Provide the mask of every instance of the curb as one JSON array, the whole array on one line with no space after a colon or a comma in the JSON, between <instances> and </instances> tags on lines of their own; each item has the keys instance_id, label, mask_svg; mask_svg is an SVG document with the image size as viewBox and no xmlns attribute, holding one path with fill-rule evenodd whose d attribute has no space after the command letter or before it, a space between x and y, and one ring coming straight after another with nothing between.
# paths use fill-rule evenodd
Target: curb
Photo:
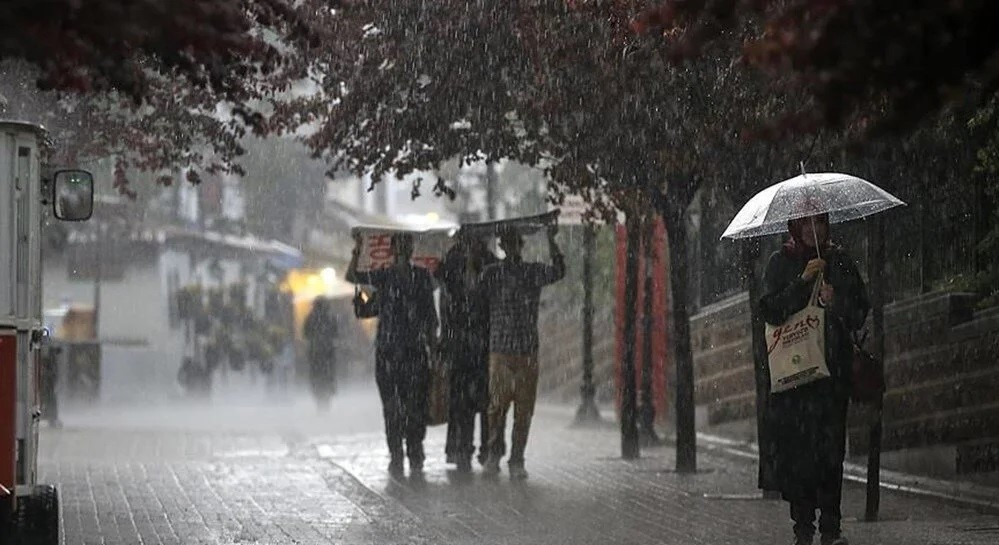
<instances>
[{"instance_id":1,"label":"curb","mask_svg":"<svg viewBox=\"0 0 999 545\"><path fill-rule=\"evenodd\" d=\"M929 498L991 514L999 514L999 488L967 483L918 476L881 468L880 488L906 495ZM755 461L759 459L758 447L755 443L732 440L721 436L698 432L697 437L700 442L706 445L712 450ZM856 483L867 484L866 466L847 462L844 465L844 479Z\"/></svg>"},{"instance_id":2,"label":"curb","mask_svg":"<svg viewBox=\"0 0 999 545\"><path fill-rule=\"evenodd\" d=\"M999 488L964 482L952 481L914 475L882 468L880 487L885 490L916 497L928 498L990 514L999 514ZM726 437L697 431L698 449L705 448L713 452L758 463L759 455L757 443L731 439ZM866 484L867 480L866 466L848 462L844 463L844 479L855 483ZM538 403L538 412L545 412L551 415L570 417L575 414L575 408L568 405L553 403ZM599 408L604 416L601 428L615 428L617 421L613 407L603 407ZM664 438L669 445L675 445L675 436L671 434Z\"/></svg>"}]
</instances>

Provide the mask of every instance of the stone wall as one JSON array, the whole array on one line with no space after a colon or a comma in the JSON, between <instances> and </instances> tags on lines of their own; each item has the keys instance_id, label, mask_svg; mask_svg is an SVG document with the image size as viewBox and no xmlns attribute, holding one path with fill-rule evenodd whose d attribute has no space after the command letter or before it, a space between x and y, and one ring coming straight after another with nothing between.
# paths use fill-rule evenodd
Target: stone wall
<instances>
[{"instance_id":1,"label":"stone wall","mask_svg":"<svg viewBox=\"0 0 999 545\"><path fill-rule=\"evenodd\" d=\"M922 451L928 455L944 446L954 457L941 463L941 471L954 474L999 471L999 307L975 313L973 297L963 294L930 294L894 305L886 309L886 380L888 388L884 401L883 451L913 451L912 461L922 463L916 453ZM868 442L864 428L857 419L850 431L851 454L866 454Z\"/></svg>"},{"instance_id":2,"label":"stone wall","mask_svg":"<svg viewBox=\"0 0 999 545\"><path fill-rule=\"evenodd\" d=\"M691 341L693 353L695 380L695 401L702 415L701 421L709 426L751 418L755 416L755 383L751 351L750 312L748 296L744 293L703 308L691 318Z\"/></svg>"},{"instance_id":3,"label":"stone wall","mask_svg":"<svg viewBox=\"0 0 999 545\"><path fill-rule=\"evenodd\" d=\"M887 392L885 396L883 446L886 464L900 469L917 468L943 474L999 472L999 308L975 312L971 295L954 293L932 293L885 307ZM752 433L755 403L753 368L751 358L748 297L744 294L705 308L690 319L696 380L695 399L707 425L735 427L739 422L748 435ZM852 418L849 436L850 456L863 456L869 446L863 411L857 410Z\"/></svg>"}]
</instances>

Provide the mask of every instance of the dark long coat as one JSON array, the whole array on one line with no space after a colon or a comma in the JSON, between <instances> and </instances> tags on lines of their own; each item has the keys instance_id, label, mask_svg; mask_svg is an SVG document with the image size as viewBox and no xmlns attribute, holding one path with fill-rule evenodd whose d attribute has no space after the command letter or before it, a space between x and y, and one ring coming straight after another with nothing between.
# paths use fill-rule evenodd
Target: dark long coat
<instances>
[{"instance_id":1,"label":"dark long coat","mask_svg":"<svg viewBox=\"0 0 999 545\"><path fill-rule=\"evenodd\" d=\"M832 376L788 391L771 395L768 401L767 420L772 455L762 463L771 464L773 482L764 484L782 492L786 499L807 497L824 484L841 478L845 451L846 421L850 391L853 347L850 334L863 326L869 307L867 291L856 264L841 248L832 246L822 254L828 265L823 275L835 290L833 303L826 309L826 361ZM771 256L764 277L764 294L760 302L762 316L770 325L780 325L808 304L814 284L801 279L801 275L810 256L795 251L792 244Z\"/></svg>"},{"instance_id":2,"label":"dark long coat","mask_svg":"<svg viewBox=\"0 0 999 545\"><path fill-rule=\"evenodd\" d=\"M467 254L458 246L449 250L437 271L436 276L442 288L441 307L442 329L441 347L449 369L449 419L446 450L449 456L462 454L471 447L474 427L474 414L484 412L488 404L488 351L489 329L488 299L478 286L478 272L498 260L486 250L477 271L466 271ZM484 444L487 431L483 428L482 433Z\"/></svg>"},{"instance_id":3,"label":"dark long coat","mask_svg":"<svg viewBox=\"0 0 999 545\"><path fill-rule=\"evenodd\" d=\"M445 257L436 274L437 278L443 289L441 301L442 335L441 344L451 372L453 394L459 394L451 399L452 406L461 410L470 410L474 412L481 410L487 394L489 325L488 298L477 286L469 285L469 276L466 272L466 254L457 248L452 248ZM487 251L480 266L480 270L498 260Z\"/></svg>"},{"instance_id":4,"label":"dark long coat","mask_svg":"<svg viewBox=\"0 0 999 545\"><path fill-rule=\"evenodd\" d=\"M318 297L304 324L304 335L308 343L308 357L310 381L311 386L317 393L330 391L334 387L335 377L336 338L338 334L338 321L331 304L327 299Z\"/></svg>"}]
</instances>

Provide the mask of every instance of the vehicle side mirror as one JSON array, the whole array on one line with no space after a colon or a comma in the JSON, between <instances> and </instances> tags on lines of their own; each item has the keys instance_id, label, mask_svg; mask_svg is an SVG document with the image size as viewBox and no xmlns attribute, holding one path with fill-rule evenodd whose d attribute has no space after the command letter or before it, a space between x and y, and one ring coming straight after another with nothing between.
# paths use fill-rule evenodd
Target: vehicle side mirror
<instances>
[{"instance_id":1,"label":"vehicle side mirror","mask_svg":"<svg viewBox=\"0 0 999 545\"><path fill-rule=\"evenodd\" d=\"M54 198L53 202L55 218L66 221L83 221L89 219L93 212L94 186L93 177L90 172L83 170L60 170L55 173L53 186Z\"/></svg>"}]
</instances>

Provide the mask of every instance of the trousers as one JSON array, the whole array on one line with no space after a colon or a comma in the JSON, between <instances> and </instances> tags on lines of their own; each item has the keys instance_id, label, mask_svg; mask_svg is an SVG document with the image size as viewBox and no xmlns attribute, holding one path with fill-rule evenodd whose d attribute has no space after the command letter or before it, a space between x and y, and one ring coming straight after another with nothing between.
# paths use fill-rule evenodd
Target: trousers
<instances>
[{"instance_id":1,"label":"trousers","mask_svg":"<svg viewBox=\"0 0 999 545\"><path fill-rule=\"evenodd\" d=\"M376 380L382 404L387 444L393 462L400 461L404 455L403 444L405 441L405 456L409 458L411 464L422 464L425 458L423 443L426 433L427 401L429 381L429 372L426 352L422 347L405 347L376 351Z\"/></svg>"},{"instance_id":2,"label":"trousers","mask_svg":"<svg viewBox=\"0 0 999 545\"><path fill-rule=\"evenodd\" d=\"M489 353L489 380L490 402L488 411L489 451L493 456L502 451L503 433L507 413L511 404L514 408L514 416L509 463L513 465L523 465L525 451L536 401L538 377L538 362L536 354L519 355L496 353Z\"/></svg>"},{"instance_id":3,"label":"trousers","mask_svg":"<svg viewBox=\"0 0 999 545\"><path fill-rule=\"evenodd\" d=\"M815 525L816 511L819 510L819 530L824 538L839 538L841 531L842 472L837 476L832 476L820 485L814 494L807 494L786 498L790 505L790 512L794 525L794 531L796 535L809 538L815 534Z\"/></svg>"}]
</instances>

